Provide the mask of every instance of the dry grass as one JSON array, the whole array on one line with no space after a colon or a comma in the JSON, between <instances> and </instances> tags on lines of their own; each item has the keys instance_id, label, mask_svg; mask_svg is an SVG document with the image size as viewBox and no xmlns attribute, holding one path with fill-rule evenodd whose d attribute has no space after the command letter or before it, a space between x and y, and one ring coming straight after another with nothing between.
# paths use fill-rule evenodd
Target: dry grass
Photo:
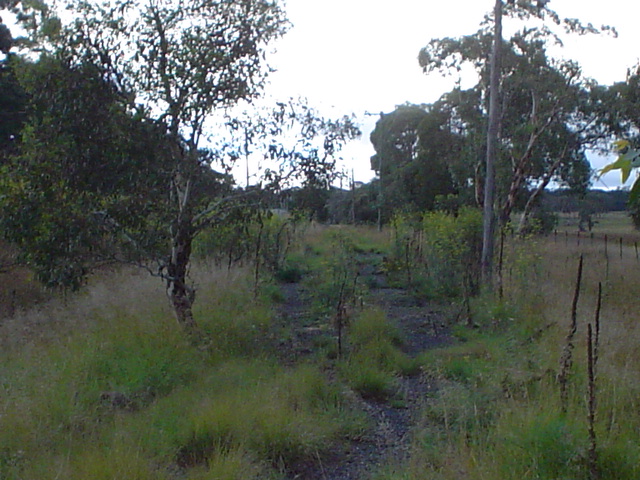
<instances>
[{"instance_id":1,"label":"dry grass","mask_svg":"<svg viewBox=\"0 0 640 480\"><path fill-rule=\"evenodd\" d=\"M387 480L434 478L445 480L471 479L532 480L554 480L560 478L589 478L588 454L589 442L588 422L587 325L594 322L599 281L603 287L599 357L596 375L597 408L595 426L598 474L601 480L634 480L640 477L640 448L636 442L640 421L640 325L637 320L640 309L637 292L640 287L640 266L633 244L625 243L637 233L625 228L614 228L608 237L625 234L621 257L618 243L611 242L605 255L603 240L564 235L510 241L505 250L503 301L479 298L473 304L474 320L480 329L460 329L461 344L424 355L424 367L442 387L428 400L420 425L415 434L415 454L405 469L378 477ZM560 369L560 358L570 326L572 303L580 254L585 256L581 293L577 311L577 331L569 380L568 407L566 413L562 412L557 375ZM621 226L622 218L607 219L611 224Z\"/></svg>"}]
</instances>

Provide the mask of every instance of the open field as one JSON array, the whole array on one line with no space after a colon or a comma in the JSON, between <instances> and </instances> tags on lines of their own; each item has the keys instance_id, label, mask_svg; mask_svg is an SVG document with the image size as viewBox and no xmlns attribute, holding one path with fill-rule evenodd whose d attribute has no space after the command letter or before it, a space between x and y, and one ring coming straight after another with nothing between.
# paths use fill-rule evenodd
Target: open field
<instances>
[{"instance_id":1,"label":"open field","mask_svg":"<svg viewBox=\"0 0 640 480\"><path fill-rule=\"evenodd\" d=\"M592 233L596 236L602 237L606 234L610 236L620 236L631 239L640 240L640 232L634 228L632 221L627 212L610 212L603 214L599 214L593 215L593 224L591 232L588 231L586 224L584 226L586 231L582 231L583 235L588 236ZM559 213L559 223L556 229L558 233L562 233L567 232L576 234L579 230L579 218L578 214L569 214Z\"/></svg>"}]
</instances>

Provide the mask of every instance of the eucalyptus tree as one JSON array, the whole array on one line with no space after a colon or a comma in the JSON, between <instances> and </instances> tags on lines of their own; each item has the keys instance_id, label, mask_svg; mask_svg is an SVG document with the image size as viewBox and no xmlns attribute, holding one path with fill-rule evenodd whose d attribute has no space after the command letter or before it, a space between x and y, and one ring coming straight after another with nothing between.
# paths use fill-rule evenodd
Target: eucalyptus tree
<instances>
[{"instance_id":1,"label":"eucalyptus tree","mask_svg":"<svg viewBox=\"0 0 640 480\"><path fill-rule=\"evenodd\" d=\"M175 2L164 0L152 0L142 3L124 0L109 2L71 1L68 6L73 21L60 32L56 55L73 67L85 64L93 64L105 82L109 83L129 110L142 118L150 118L154 126L164 131L163 148L168 161L166 168L170 173L162 196L169 200L165 210L171 219L166 223L168 248L167 255L158 259L157 273L166 281L168 295L179 323L188 331L197 331L191 308L196 294L187 279L193 239L200 229L219 218L221 205L225 200L212 200L200 195L203 178L201 146L206 120L212 113L259 94L269 71L264 54L268 44L286 31L287 23L284 12L277 3L265 0L215 0ZM105 211L101 219L104 228L112 228L115 224ZM48 155L40 150L38 155Z\"/></svg>"},{"instance_id":2,"label":"eucalyptus tree","mask_svg":"<svg viewBox=\"0 0 640 480\"><path fill-rule=\"evenodd\" d=\"M420 211L433 209L437 195L453 194L457 191L452 174L453 157L458 155L458 136L452 131L449 113L442 110L442 104L428 105L415 105L407 104L399 106L392 112L381 116L371 134L370 138L376 153L371 158L371 167L376 173L383 184L385 217L399 209L412 209Z\"/></svg>"},{"instance_id":3,"label":"eucalyptus tree","mask_svg":"<svg viewBox=\"0 0 640 480\"><path fill-rule=\"evenodd\" d=\"M27 143L3 183L3 220L15 232L15 236L32 240L31 263L53 282L78 286L87 272L87 261L100 257L135 262L163 279L178 322L189 333L199 333L192 310L196 292L188 277L193 242L200 231L224 220L239 199L249 193L231 188L228 175L214 173L211 166L223 158L234 158L233 148L223 144L228 123L212 121L243 100L251 102L261 94L270 69L265 60L270 43L285 33L289 24L279 3L271 0L189 0L179 3L168 0L90 2L72 0L67 4L72 21L55 32L46 48L48 55L63 66L63 70L88 81L89 91L75 88L50 89L46 100L62 108L35 118L25 137ZM287 150L267 141L275 131L265 133L265 156L283 167L271 169L266 180L273 183L284 178L284 165L309 177L332 166L331 159L355 129L339 131L344 122L333 123L276 105L273 116L281 121L281 130L294 121L306 126L306 138L323 137L320 148L313 147L310 139ZM101 168L105 180L117 172L135 179L128 186L117 182L115 188L98 187ZM90 180L83 185L77 181L83 177L64 176L59 160L87 174ZM92 108L105 123L104 130L91 120ZM55 215L46 213L44 206L56 204ZM30 208L25 198L36 202L39 208ZM31 212L39 212L31 221L24 221ZM85 119L96 129L86 128ZM209 132L214 124L220 130Z\"/></svg>"},{"instance_id":4,"label":"eucalyptus tree","mask_svg":"<svg viewBox=\"0 0 640 480\"><path fill-rule=\"evenodd\" d=\"M488 128L492 132L487 136L488 162L495 151L496 195L500 219L503 226L511 216L518 192L530 185L547 185L551 179L566 181L569 174L589 174L583 149L592 139L593 118L588 118L586 103L594 84L582 77L579 67L573 62L552 59L547 54L547 45L561 42L560 36L550 26L562 27L563 31L581 34L614 31L609 27L594 28L590 23L585 25L574 19L563 19L547 7L547 2L513 1L505 3L497 0L493 16L488 16L475 34L456 38L434 39L420 51L419 62L425 73L437 72L446 73L461 71L463 64L472 65L478 74L478 82L474 88L482 98L481 108L488 120ZM503 9L506 18L515 18L524 21L522 28L506 39L502 36L501 22ZM493 194L485 190L485 218L494 216ZM493 236L489 229L485 229L485 255L491 257ZM488 186L491 190L492 166L489 162L487 169ZM491 76L492 45L494 50L495 65L493 83ZM491 110L498 111L502 113L496 118L491 118ZM482 263L490 272L489 257ZM494 150L490 140L498 138ZM498 101L490 107L488 99Z\"/></svg>"}]
</instances>

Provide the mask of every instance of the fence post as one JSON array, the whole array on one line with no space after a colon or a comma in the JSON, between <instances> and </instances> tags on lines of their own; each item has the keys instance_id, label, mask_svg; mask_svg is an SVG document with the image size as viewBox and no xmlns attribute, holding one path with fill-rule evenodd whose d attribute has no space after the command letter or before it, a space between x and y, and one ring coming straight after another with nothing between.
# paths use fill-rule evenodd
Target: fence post
<instances>
[{"instance_id":1,"label":"fence post","mask_svg":"<svg viewBox=\"0 0 640 480\"><path fill-rule=\"evenodd\" d=\"M624 258L623 257L623 241L622 237L620 237L619 242L619 247L620 259Z\"/></svg>"},{"instance_id":2,"label":"fence post","mask_svg":"<svg viewBox=\"0 0 640 480\"><path fill-rule=\"evenodd\" d=\"M609 277L609 266L608 247L608 236L606 233L604 237L605 245L605 252L606 272L606 278L608 281Z\"/></svg>"}]
</instances>

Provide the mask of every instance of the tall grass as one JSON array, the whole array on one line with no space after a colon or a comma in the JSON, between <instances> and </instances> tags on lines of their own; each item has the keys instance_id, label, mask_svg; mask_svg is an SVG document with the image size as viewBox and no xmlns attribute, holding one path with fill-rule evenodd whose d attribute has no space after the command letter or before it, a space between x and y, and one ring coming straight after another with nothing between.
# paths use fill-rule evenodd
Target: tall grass
<instances>
[{"instance_id":1,"label":"tall grass","mask_svg":"<svg viewBox=\"0 0 640 480\"><path fill-rule=\"evenodd\" d=\"M194 269L193 276L198 286L197 319L212 340L209 349L199 349L188 342L173 318L159 280L128 271L98 277L84 293L57 300L3 322L0 361L0 479L115 479L209 478L224 479L276 478L297 462L320 455L333 444L350 435L359 435L366 425L361 415L344 400L339 386L331 384L316 366L287 367L277 364L278 331L273 322L274 308L268 299L254 298L253 272L249 269L218 269L202 265Z\"/></svg>"},{"instance_id":2,"label":"tall grass","mask_svg":"<svg viewBox=\"0 0 640 480\"><path fill-rule=\"evenodd\" d=\"M419 360L437 387L427 400L414 439L414 453L407 465L379 475L381 479L543 479L548 480L590 478L589 452L588 391L586 338L588 322L593 322L599 281L603 283L604 298L602 307L599 355L596 383L596 408L595 425L597 461L596 472L599 479L620 480L640 478L640 446L633 439L640 426L640 361L637 289L640 284L640 273L633 249L627 243L621 260L616 246L605 256L603 241L584 239L580 243L552 237L509 242L506 249L504 271L504 297L500 300L480 296L471 302L474 328L457 327L453 330L459 340L456 345L427 352ZM557 378L563 345L570 326L571 307L579 255L584 255L584 271L578 309L573 364L569 373L567 410L563 412Z\"/></svg>"},{"instance_id":3,"label":"tall grass","mask_svg":"<svg viewBox=\"0 0 640 480\"><path fill-rule=\"evenodd\" d=\"M409 462L376 473L375 479L455 479L548 480L588 478L589 425L587 403L586 326L593 318L599 281L604 289L596 386L597 471L601 479L630 480L640 478L640 447L636 439L640 420L640 359L637 290L640 274L632 247L604 256L602 241L569 242L553 237L510 241L505 250L502 299L482 295L468 301L473 322L450 326L456 342L409 359L401 350L403 338L379 309L354 309L345 328L345 355L340 359L281 364L283 329L297 327L282 324L272 295L256 295L255 269L196 266L192 275L199 289L195 316L212 341L207 348L197 348L186 341L171 312L159 280L128 271L105 274L81 294L53 300L33 310L21 312L0 324L0 479L235 479L277 479L295 475L296 466L320 458L346 439L360 437L369 426L344 390L356 390L361 396L387 401L393 398L399 376L422 372L432 387L417 420ZM308 229L305 243L291 247L289 258L310 279L306 288L335 302L330 290L344 278L358 275L363 257L379 258L390 238L367 229ZM563 344L568 332L577 261L582 253L585 262L572 367L569 373L566 412L562 408L557 378ZM438 218L445 227L434 249L456 228ZM423 244L421 252L433 262L436 255ZM326 375L324 369L336 365L335 375ZM351 255L347 265L337 253ZM328 313L318 321L331 322Z\"/></svg>"},{"instance_id":4,"label":"tall grass","mask_svg":"<svg viewBox=\"0 0 640 480\"><path fill-rule=\"evenodd\" d=\"M350 386L364 398L384 400L393 396L397 389L397 380L399 376L416 373L418 367L416 363L401 351L402 336L395 326L391 324L382 311L372 308L362 311L351 323L348 334L349 345L349 354L342 361L340 367L341 374Z\"/></svg>"}]
</instances>

